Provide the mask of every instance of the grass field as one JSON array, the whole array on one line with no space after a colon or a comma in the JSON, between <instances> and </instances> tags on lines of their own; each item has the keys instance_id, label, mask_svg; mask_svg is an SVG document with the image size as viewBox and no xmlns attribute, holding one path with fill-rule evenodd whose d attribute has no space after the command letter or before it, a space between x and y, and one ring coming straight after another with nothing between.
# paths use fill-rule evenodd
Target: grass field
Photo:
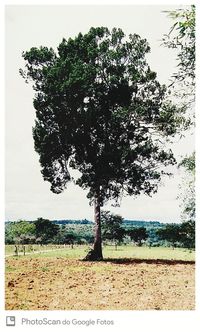
<instances>
[{"instance_id":1,"label":"grass field","mask_svg":"<svg viewBox=\"0 0 200 332\"><path fill-rule=\"evenodd\" d=\"M6 257L6 309L11 310L115 310L146 310L150 309L157 310L189 310L194 309L194 277L195 267L194 263L195 253L184 249L135 247L131 246L120 246L117 250L109 245L104 248L104 262L86 262L81 260L86 254L89 246L75 246L73 250L69 247L63 248L44 248L36 247L33 253L16 257L12 256ZM13 254L13 248L6 246L6 254ZM50 251L38 253L39 249L51 250Z\"/></svg>"},{"instance_id":2,"label":"grass field","mask_svg":"<svg viewBox=\"0 0 200 332\"><path fill-rule=\"evenodd\" d=\"M128 245L118 246L116 251L115 246L105 246L103 249L104 259L113 258L125 258L148 259L161 259L193 261L195 260L195 251L182 248L174 248L176 249L165 247L140 247ZM89 249L89 247L85 245L74 246L73 249L69 246L57 245L50 245L42 246L36 245L30 246L26 245L26 253L27 253L34 257L42 255L46 257L55 257L59 255L59 257L73 258L81 259L85 257ZM11 245L5 245L5 255L14 255L15 246ZM20 250L20 254L23 254L23 248L21 245ZM30 248L35 250L30 250Z\"/></svg>"}]
</instances>

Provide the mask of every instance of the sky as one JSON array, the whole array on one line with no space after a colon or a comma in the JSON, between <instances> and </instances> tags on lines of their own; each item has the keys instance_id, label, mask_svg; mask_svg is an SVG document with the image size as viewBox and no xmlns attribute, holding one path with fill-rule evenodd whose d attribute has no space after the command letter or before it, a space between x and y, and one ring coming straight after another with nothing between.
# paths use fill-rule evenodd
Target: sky
<instances>
[{"instance_id":1,"label":"sky","mask_svg":"<svg viewBox=\"0 0 200 332\"><path fill-rule=\"evenodd\" d=\"M163 11L172 10L177 6L146 5L140 6L117 5L109 6L55 6L51 5L41 6L11 6L6 7L6 93L5 102L6 110L5 114L6 122L6 173L5 216L6 220L17 220L21 219L34 220L39 217L51 219L88 219L93 220L93 208L86 197L87 192L76 186L69 184L66 190L57 196L50 191L50 183L44 181L40 172L39 157L34 150L32 131L34 124L35 112L32 104L34 93L30 84L26 84L19 74L19 68L24 68L24 63L21 54L32 47L46 46L56 48L63 38L75 37L79 32L86 33L91 26L120 27L126 34L135 33L148 40L152 51L147 57L152 70L157 71L159 82L168 84L171 75L175 69L176 63L174 50L170 50L161 46L161 39L170 29L172 22ZM163 180L158 192L152 198L141 194L138 198L128 197L122 199L121 207L113 207L109 203L103 208L120 214L126 219L149 220L158 220L166 222L180 221L181 208L177 197L180 192L179 188L184 174L181 170L173 168L174 176ZM194 135L188 133L187 137L181 140L177 139L174 145L174 153L179 161L183 155L190 154L194 149Z\"/></svg>"}]
</instances>

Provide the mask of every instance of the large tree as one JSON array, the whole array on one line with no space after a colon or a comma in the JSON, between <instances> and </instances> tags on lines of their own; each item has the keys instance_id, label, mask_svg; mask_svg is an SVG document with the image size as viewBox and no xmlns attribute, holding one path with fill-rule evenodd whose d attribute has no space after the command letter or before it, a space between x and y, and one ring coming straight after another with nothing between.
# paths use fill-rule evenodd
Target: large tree
<instances>
[{"instance_id":1,"label":"large tree","mask_svg":"<svg viewBox=\"0 0 200 332\"><path fill-rule=\"evenodd\" d=\"M163 143L166 137L175 135L180 114L170 102L165 100L166 87L158 82L156 78L156 73L151 70L145 58L150 49L146 40L135 34L126 37L121 29L115 28L111 31L104 27L90 29L85 35L80 33L74 39L70 38L61 42L56 52L51 48L43 47L33 48L23 53L26 64L26 70L19 70L26 81L32 80L35 92L34 101L34 107L36 111L36 119L33 134L35 149L39 153L43 179L51 183L51 190L58 195L66 188L68 182L72 180L81 187L88 190L87 196L94 205L94 217L96 224L94 248L90 258L95 259L102 259L100 208L107 200L112 199L118 201L123 194L134 195L155 193L163 171L160 167L176 163L171 151L165 151ZM78 170L78 178L73 179L71 169Z\"/></svg>"}]
</instances>

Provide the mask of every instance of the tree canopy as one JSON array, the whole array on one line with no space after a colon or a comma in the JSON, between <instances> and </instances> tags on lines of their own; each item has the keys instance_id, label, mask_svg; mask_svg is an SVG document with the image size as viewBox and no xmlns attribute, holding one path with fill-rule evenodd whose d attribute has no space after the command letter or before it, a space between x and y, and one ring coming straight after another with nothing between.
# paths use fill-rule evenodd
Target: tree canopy
<instances>
[{"instance_id":1,"label":"tree canopy","mask_svg":"<svg viewBox=\"0 0 200 332\"><path fill-rule=\"evenodd\" d=\"M168 224L163 228L158 229L156 232L160 240L162 240L167 241L167 242L172 244L173 247L182 246L188 248L195 248L195 230L194 223L191 221L187 221L189 222L184 222L180 224Z\"/></svg>"},{"instance_id":2,"label":"tree canopy","mask_svg":"<svg viewBox=\"0 0 200 332\"><path fill-rule=\"evenodd\" d=\"M25 239L27 243L30 241L34 241L35 235L35 224L33 223L28 222L24 220L19 220L21 221L13 222L9 223L9 227L5 227L5 235L6 243L10 244L11 243L20 243L24 242Z\"/></svg>"},{"instance_id":3,"label":"tree canopy","mask_svg":"<svg viewBox=\"0 0 200 332\"><path fill-rule=\"evenodd\" d=\"M51 190L56 193L60 193L70 179L69 167L79 170L82 176L75 182L84 188L90 188L89 197L93 197L96 187L101 186L101 200L118 197L121 190L125 190L129 194L137 194L143 191L147 193L154 191L156 187L151 181L157 182L161 176L155 169L157 165L162 163L167 164L175 162L171 153L160 149L158 144L153 141L151 134L153 129L169 135L175 133L174 119L176 111L171 104L163 104L166 88L156 80L156 73L151 71L145 59L145 54L151 50L147 42L136 35L130 35L129 41L121 42L125 34L119 29L114 29L110 33L107 28L91 28L88 34L84 35L80 34L75 39L63 40L58 49L58 54L46 47L34 48L22 55L27 62L25 77L33 79L36 92L34 103L37 118L33 132L36 150L39 154L43 177L51 183Z\"/></svg>"},{"instance_id":4,"label":"tree canopy","mask_svg":"<svg viewBox=\"0 0 200 332\"><path fill-rule=\"evenodd\" d=\"M134 228L127 231L127 234L130 236L131 240L132 240L137 243L138 246L142 246L142 242L146 240L147 240L148 236L148 233L145 227L137 227L139 228Z\"/></svg>"},{"instance_id":5,"label":"tree canopy","mask_svg":"<svg viewBox=\"0 0 200 332\"><path fill-rule=\"evenodd\" d=\"M161 167L176 163L172 151L166 150L163 144L166 138L175 135L178 127L181 123L182 109L177 109L166 97L166 87L158 82L155 72L151 70L144 56L151 51L147 41L136 34L130 34L127 38L121 29L114 28L111 32L106 27L92 28L84 36L81 32L73 39L63 40L58 47L57 51L43 46L38 48L34 47L23 53L27 69L19 71L27 82L31 79L35 91L34 104L36 111L36 118L33 134L35 149L39 153L43 179L51 183L51 190L55 193L61 193L66 187L68 182L72 180L81 187L88 190L88 198L95 203L95 217L98 225L100 218L100 207L109 199L119 200L124 194L137 195L144 193L149 195L157 191L158 184L164 171ZM71 169L78 170L79 177L73 178ZM97 241L101 242L100 232Z\"/></svg>"},{"instance_id":6,"label":"tree canopy","mask_svg":"<svg viewBox=\"0 0 200 332\"><path fill-rule=\"evenodd\" d=\"M177 243L181 240L180 235L180 225L176 224L167 224L165 228L158 229L156 233L158 233L157 234L161 240L165 240L172 244L175 247Z\"/></svg>"},{"instance_id":7,"label":"tree canopy","mask_svg":"<svg viewBox=\"0 0 200 332\"><path fill-rule=\"evenodd\" d=\"M59 226L55 224L49 220L47 219L39 218L34 222L35 228L35 230L36 238L40 239L40 242L43 243L51 242L53 238L57 235L59 230Z\"/></svg>"}]
</instances>

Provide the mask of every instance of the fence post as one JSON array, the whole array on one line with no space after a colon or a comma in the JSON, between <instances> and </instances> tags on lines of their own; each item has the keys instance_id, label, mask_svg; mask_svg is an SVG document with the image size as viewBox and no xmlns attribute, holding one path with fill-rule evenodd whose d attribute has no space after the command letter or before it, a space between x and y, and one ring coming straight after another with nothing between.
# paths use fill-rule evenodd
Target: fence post
<instances>
[{"instance_id":1,"label":"fence post","mask_svg":"<svg viewBox=\"0 0 200 332\"><path fill-rule=\"evenodd\" d=\"M18 256L18 248L16 244L15 246L15 252L14 250L15 256Z\"/></svg>"},{"instance_id":2,"label":"fence post","mask_svg":"<svg viewBox=\"0 0 200 332\"><path fill-rule=\"evenodd\" d=\"M26 248L25 250L25 245L23 247L23 251L25 257L25 252Z\"/></svg>"}]
</instances>

